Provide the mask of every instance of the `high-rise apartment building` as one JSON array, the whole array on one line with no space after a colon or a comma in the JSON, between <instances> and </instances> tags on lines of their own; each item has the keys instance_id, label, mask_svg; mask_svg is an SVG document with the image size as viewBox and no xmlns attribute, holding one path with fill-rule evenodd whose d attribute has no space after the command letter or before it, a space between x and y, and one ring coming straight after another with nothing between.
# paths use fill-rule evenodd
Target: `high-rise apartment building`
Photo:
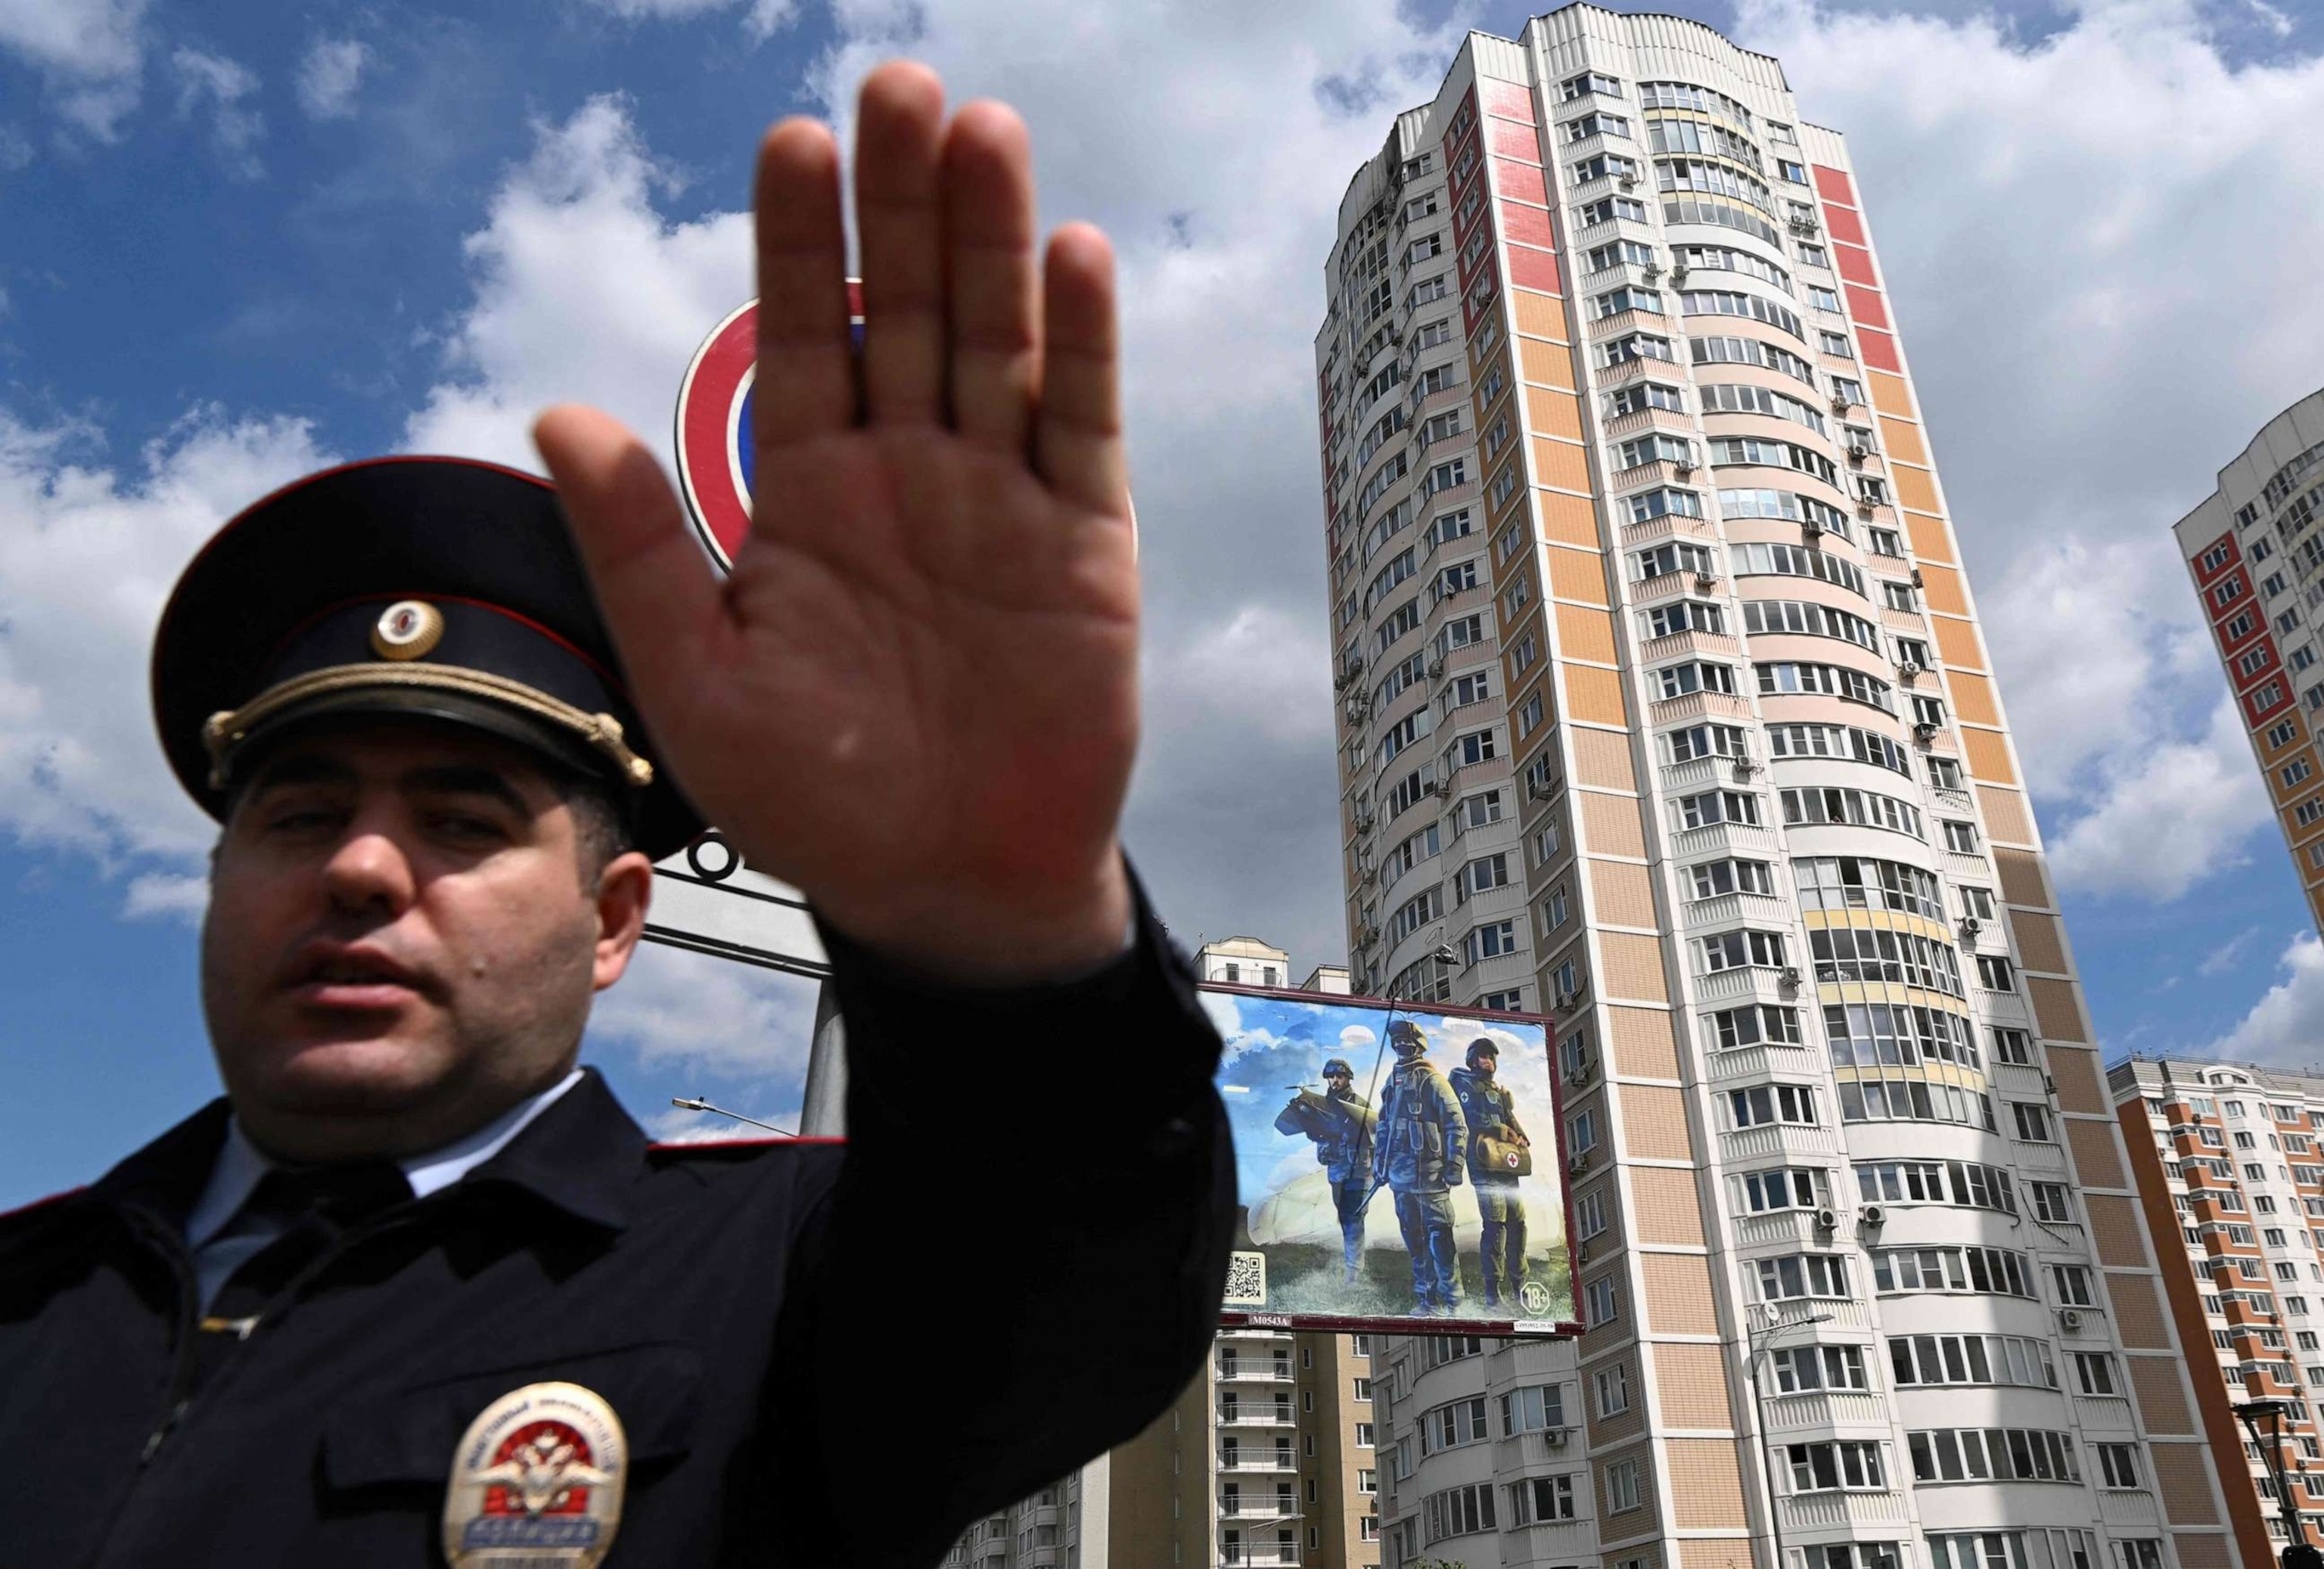
<instances>
[{"instance_id":1,"label":"high-rise apartment building","mask_svg":"<svg viewBox=\"0 0 2324 1569\"><path fill-rule=\"evenodd\" d=\"M2132 1060L2112 1066L2107 1076L2151 1232L2157 1243L2169 1306L2194 1368L2198 1408L2220 1472L2230 1521L2246 1565L2273 1564L2292 1536L2286 1515L2298 1520L2302 1541L2324 1545L2324 1451L2310 1396L2324 1384L2324 1077L2218 1062Z\"/></svg>"},{"instance_id":2,"label":"high-rise apartment building","mask_svg":"<svg viewBox=\"0 0 2324 1569\"><path fill-rule=\"evenodd\" d=\"M2234 1555L2041 848L1854 171L1840 134L1803 122L1778 64L1690 21L1572 5L1532 21L1517 40L1471 33L1434 101L1400 114L1343 197L1315 348L1334 640L1351 965L1356 991L1547 1011L1557 1019L1583 1334L1564 1343L1398 1337L1379 1349L1385 1560L1648 1569L2220 1569Z\"/></svg>"},{"instance_id":3,"label":"high-rise apartment building","mask_svg":"<svg viewBox=\"0 0 2324 1569\"><path fill-rule=\"evenodd\" d=\"M2324 647L2316 632L2324 605L2324 532L2315 527L2324 509L2324 391L2302 398L2267 424L2240 456L2218 471L2216 491L2173 526L2177 542L2189 568L2311 912L2324 930L2324 760L2316 744L2315 726L2324 721Z\"/></svg>"}]
</instances>

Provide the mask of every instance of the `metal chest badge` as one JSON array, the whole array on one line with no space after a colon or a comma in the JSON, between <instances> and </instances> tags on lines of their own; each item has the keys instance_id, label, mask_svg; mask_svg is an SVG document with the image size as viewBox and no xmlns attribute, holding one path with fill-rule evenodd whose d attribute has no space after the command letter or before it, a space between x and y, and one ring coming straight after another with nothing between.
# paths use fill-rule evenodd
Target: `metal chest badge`
<instances>
[{"instance_id":1,"label":"metal chest badge","mask_svg":"<svg viewBox=\"0 0 2324 1569\"><path fill-rule=\"evenodd\" d=\"M567 1382L526 1385L492 1402L470 1425L456 1450L443 1518L444 1550L454 1569L595 1569L612 1546L619 1524L626 1476L626 1443L619 1419L608 1403L589 1389Z\"/></svg>"}]
</instances>

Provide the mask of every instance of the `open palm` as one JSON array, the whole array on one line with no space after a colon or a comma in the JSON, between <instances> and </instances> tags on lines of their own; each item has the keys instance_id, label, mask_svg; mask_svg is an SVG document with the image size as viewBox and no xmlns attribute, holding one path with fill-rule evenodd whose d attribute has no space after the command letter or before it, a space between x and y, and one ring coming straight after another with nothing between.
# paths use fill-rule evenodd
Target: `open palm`
<instances>
[{"instance_id":1,"label":"open palm","mask_svg":"<svg viewBox=\"0 0 2324 1569\"><path fill-rule=\"evenodd\" d=\"M1118 950L1130 912L1116 826L1136 743L1137 577L1121 451L1111 257L1102 235L1083 225L1060 230L1037 260L1029 152L1022 125L1001 105L971 104L946 125L940 83L925 68L892 63L872 73L862 90L855 183L866 331L860 364L851 346L836 144L825 126L794 118L770 130L761 150L756 193L759 286L753 527L721 584L694 542L669 481L647 448L609 416L570 406L544 414L537 431L650 725L687 793L757 866L798 886L850 936L943 974L1001 982L1070 973Z\"/></svg>"}]
</instances>

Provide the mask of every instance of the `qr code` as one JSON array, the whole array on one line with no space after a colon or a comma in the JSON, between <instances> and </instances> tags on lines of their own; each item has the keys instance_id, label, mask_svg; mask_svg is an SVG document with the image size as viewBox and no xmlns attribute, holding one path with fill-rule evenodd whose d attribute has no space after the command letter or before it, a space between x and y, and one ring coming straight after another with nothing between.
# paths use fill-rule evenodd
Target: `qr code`
<instances>
[{"instance_id":1,"label":"qr code","mask_svg":"<svg viewBox=\"0 0 2324 1569\"><path fill-rule=\"evenodd\" d=\"M1267 1299L1266 1278L1266 1257L1260 1251L1231 1251L1223 1303L1229 1306L1263 1306Z\"/></svg>"}]
</instances>

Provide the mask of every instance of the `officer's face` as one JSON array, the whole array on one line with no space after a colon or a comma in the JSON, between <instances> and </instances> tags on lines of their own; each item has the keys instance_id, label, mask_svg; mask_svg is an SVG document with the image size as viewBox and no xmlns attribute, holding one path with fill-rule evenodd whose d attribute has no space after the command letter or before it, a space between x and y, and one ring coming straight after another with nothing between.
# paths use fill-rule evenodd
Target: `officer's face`
<instances>
[{"instance_id":1,"label":"officer's face","mask_svg":"<svg viewBox=\"0 0 2324 1569\"><path fill-rule=\"evenodd\" d=\"M652 872L642 854L622 854L598 872L577 841L576 816L521 749L456 727L424 722L361 722L311 731L278 749L238 797L216 851L203 945L204 1001L214 1048L238 1115L257 1142L292 1159L418 1152L469 1131L570 1068L593 993L619 979L641 928Z\"/></svg>"},{"instance_id":2,"label":"officer's face","mask_svg":"<svg viewBox=\"0 0 2324 1569\"><path fill-rule=\"evenodd\" d=\"M1351 1075L1342 1073L1334 1073L1327 1076L1327 1086L1333 1090L1344 1091L1351 1086Z\"/></svg>"}]
</instances>

